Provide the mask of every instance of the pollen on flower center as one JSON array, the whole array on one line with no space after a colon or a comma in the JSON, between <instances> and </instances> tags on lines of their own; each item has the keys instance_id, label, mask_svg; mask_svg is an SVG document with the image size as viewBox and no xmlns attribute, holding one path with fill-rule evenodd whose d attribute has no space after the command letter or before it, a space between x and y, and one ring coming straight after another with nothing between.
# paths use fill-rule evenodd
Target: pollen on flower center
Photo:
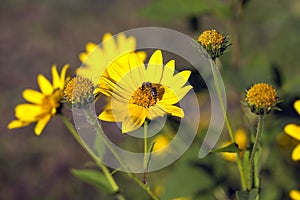
<instances>
[{"instance_id":1,"label":"pollen on flower center","mask_svg":"<svg viewBox=\"0 0 300 200\"><path fill-rule=\"evenodd\" d=\"M161 100L163 95L165 91L162 85L157 83L144 82L134 93L131 97L131 99L132 103L137 105L142 106L146 108L150 108L148 107L153 106L158 102L156 101Z\"/></svg>"},{"instance_id":2,"label":"pollen on flower center","mask_svg":"<svg viewBox=\"0 0 300 200\"><path fill-rule=\"evenodd\" d=\"M222 43L224 43L225 39L225 37L221 34L219 33L215 30L206 30L208 31L204 31L198 38L198 40L201 44L203 46L206 48L211 46L212 47L217 48L221 48Z\"/></svg>"},{"instance_id":3,"label":"pollen on flower center","mask_svg":"<svg viewBox=\"0 0 300 200\"><path fill-rule=\"evenodd\" d=\"M64 89L64 99L69 103L75 106L80 108L92 102L93 102L94 98L95 98L93 94L94 88L94 86L91 80L87 78L83 78L83 77L78 76L73 78L66 84L66 85Z\"/></svg>"},{"instance_id":4,"label":"pollen on flower center","mask_svg":"<svg viewBox=\"0 0 300 200\"><path fill-rule=\"evenodd\" d=\"M263 83L259 83L254 85L247 91L245 100L253 111L258 114L260 114L269 113L276 105L278 101L277 94L276 90L270 85L268 84Z\"/></svg>"}]
</instances>

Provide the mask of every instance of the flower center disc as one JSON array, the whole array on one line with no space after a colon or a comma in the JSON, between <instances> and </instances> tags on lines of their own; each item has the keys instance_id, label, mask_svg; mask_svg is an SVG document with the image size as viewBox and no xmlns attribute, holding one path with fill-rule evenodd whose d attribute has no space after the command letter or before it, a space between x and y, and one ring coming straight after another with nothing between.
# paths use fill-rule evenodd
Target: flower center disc
<instances>
[{"instance_id":1,"label":"flower center disc","mask_svg":"<svg viewBox=\"0 0 300 200\"><path fill-rule=\"evenodd\" d=\"M158 83L144 82L134 93L131 97L131 99L132 103L137 105L142 106L146 108L150 108L148 107L153 106L158 102L156 101L161 100L165 91L162 85Z\"/></svg>"}]
</instances>

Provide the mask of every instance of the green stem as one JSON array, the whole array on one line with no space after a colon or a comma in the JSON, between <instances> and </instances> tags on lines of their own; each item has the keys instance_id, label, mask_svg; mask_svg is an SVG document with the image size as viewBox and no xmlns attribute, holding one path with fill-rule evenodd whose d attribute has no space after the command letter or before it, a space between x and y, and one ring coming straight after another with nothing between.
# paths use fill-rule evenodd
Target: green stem
<instances>
[{"instance_id":1,"label":"green stem","mask_svg":"<svg viewBox=\"0 0 300 200\"><path fill-rule=\"evenodd\" d=\"M108 140L104 134L99 124L100 123L93 123L95 119L95 116L88 110L86 110L88 116L86 117L89 117L89 122L90 120L91 124L95 124L95 129L97 133L101 138L104 142L105 144L118 161L124 169L125 169L128 176L138 183L138 185L142 187L142 189L146 191L150 197L151 196L154 200L159 200L159 199L151 190L149 186L145 184L140 180L136 177L136 175L132 173L130 169L127 165L122 159L118 153L112 145Z\"/></svg>"},{"instance_id":2,"label":"green stem","mask_svg":"<svg viewBox=\"0 0 300 200\"><path fill-rule=\"evenodd\" d=\"M236 143L233 132L231 124L225 107L222 97L220 89L220 84L217 77L217 73L215 69L217 67L214 60L209 59L211 67L214 80L217 92L223 114L224 114L226 126L229 133L230 138L232 143ZM239 154L237 153L236 159L239 172L240 173L242 190L244 190L245 191L247 187L247 184L245 175L243 167L241 158Z\"/></svg>"},{"instance_id":3,"label":"green stem","mask_svg":"<svg viewBox=\"0 0 300 200\"><path fill-rule=\"evenodd\" d=\"M146 176L148 169L147 170L148 160L148 149L147 134L148 123L146 120L144 123L144 163L143 161L144 172L143 183L146 184L147 182Z\"/></svg>"},{"instance_id":4,"label":"green stem","mask_svg":"<svg viewBox=\"0 0 300 200\"><path fill-rule=\"evenodd\" d=\"M258 117L257 132L256 132L254 144L251 152L250 159L250 178L248 188L249 190L252 189L253 185L254 173L255 170L254 169L255 155L257 151L260 140L262 134L264 123L264 121L265 115L259 115ZM259 170L257 170L257 174L259 174Z\"/></svg>"},{"instance_id":5,"label":"green stem","mask_svg":"<svg viewBox=\"0 0 300 200\"><path fill-rule=\"evenodd\" d=\"M83 141L78 134L76 130L66 116L62 115L61 116L63 121L66 126L72 135L76 140L82 147L92 158L95 162L101 169L109 182L111 185L116 195L116 199L119 200L125 200L125 197L121 194L119 192L119 187L114 179L108 169L99 159L89 147Z\"/></svg>"}]
</instances>

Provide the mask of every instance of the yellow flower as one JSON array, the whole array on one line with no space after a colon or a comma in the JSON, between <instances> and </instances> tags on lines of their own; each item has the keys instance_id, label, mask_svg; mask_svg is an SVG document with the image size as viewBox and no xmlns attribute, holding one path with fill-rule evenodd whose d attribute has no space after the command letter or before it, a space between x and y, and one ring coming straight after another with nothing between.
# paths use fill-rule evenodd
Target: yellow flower
<instances>
[{"instance_id":1,"label":"yellow flower","mask_svg":"<svg viewBox=\"0 0 300 200\"><path fill-rule=\"evenodd\" d=\"M276 104L278 103L278 99L276 90L270 85L265 83L257 83L259 84L254 84L247 92L246 90L246 95L245 99L252 112L258 115L264 115L269 113L274 109L276 109Z\"/></svg>"},{"instance_id":2,"label":"yellow flower","mask_svg":"<svg viewBox=\"0 0 300 200\"><path fill-rule=\"evenodd\" d=\"M153 152L161 150L167 146L170 142L170 138L168 136L161 134L157 137L156 137L154 146L153 147Z\"/></svg>"},{"instance_id":3,"label":"yellow flower","mask_svg":"<svg viewBox=\"0 0 300 200\"><path fill-rule=\"evenodd\" d=\"M291 190L289 194L291 200L300 200L300 191L296 190Z\"/></svg>"},{"instance_id":4,"label":"yellow flower","mask_svg":"<svg viewBox=\"0 0 300 200\"><path fill-rule=\"evenodd\" d=\"M71 80L67 82L63 92L64 100L71 105L78 108L85 108L91 104L94 101L95 97L93 93L94 91L94 86L91 80L87 78L84 78L80 76L78 76L71 79Z\"/></svg>"},{"instance_id":5,"label":"yellow flower","mask_svg":"<svg viewBox=\"0 0 300 200\"><path fill-rule=\"evenodd\" d=\"M136 41L134 37L126 37L124 33L120 33L115 40L110 33L105 33L102 40L102 45L101 47L94 43L88 43L86 46L86 52L84 52L79 55L79 59L83 62L83 66L77 69L76 73L80 76L90 79L96 85L101 75L108 76L106 68L109 67L123 66L129 60L125 57L129 55L128 53L135 51L136 47ZM145 52L136 52L144 62L146 56ZM114 65L110 64L114 63Z\"/></svg>"},{"instance_id":6,"label":"yellow flower","mask_svg":"<svg viewBox=\"0 0 300 200\"><path fill-rule=\"evenodd\" d=\"M181 72L174 75L175 69L175 61L171 59L164 67L162 54L160 50L156 50L150 58L147 69L141 59L135 53L131 53L128 57L127 65L122 66L122 71L117 68L111 68L110 77L105 79L110 88L107 92L111 98L110 101L104 111L99 116L100 120L114 122L122 122L122 133L130 132L142 126L145 120L147 119L151 120L157 117L169 114L180 118L184 117L184 113L182 109L174 105L180 101L192 87L191 85L185 86L185 85L190 75L191 71L187 70ZM124 74L123 72L128 72Z\"/></svg>"},{"instance_id":7,"label":"yellow flower","mask_svg":"<svg viewBox=\"0 0 300 200\"><path fill-rule=\"evenodd\" d=\"M215 30L206 30L198 37L198 41L201 46L206 49L206 50L210 55L212 58L213 59L214 59L221 56L226 49L227 48L231 45L228 41L227 37L225 37L221 34L219 33Z\"/></svg>"},{"instance_id":8,"label":"yellow flower","mask_svg":"<svg viewBox=\"0 0 300 200\"><path fill-rule=\"evenodd\" d=\"M34 131L36 135L40 135L44 128L51 118L53 116L56 114L61 105L61 101L63 93L63 89L66 81L66 72L69 65L65 65L62 70L60 76L57 71L56 65L52 65L52 84L40 73L37 78L41 92L35 90L29 89L25 89L23 92L23 98L29 102L17 105L15 109L15 115L17 119L12 121L8 125L8 129L12 129L19 128L29 125L29 124L37 122Z\"/></svg>"},{"instance_id":9,"label":"yellow flower","mask_svg":"<svg viewBox=\"0 0 300 200\"><path fill-rule=\"evenodd\" d=\"M300 142L300 126L299 126L295 124L289 124L284 127L284 129L285 133L295 139L299 141ZM296 161L300 160L300 143L295 147L295 148L292 153L292 158L295 162ZM298 101L295 101L294 106L295 109L298 113L300 116L300 100L296 100Z\"/></svg>"},{"instance_id":10,"label":"yellow flower","mask_svg":"<svg viewBox=\"0 0 300 200\"><path fill-rule=\"evenodd\" d=\"M234 137L236 142L237 143L240 150L246 150L248 141L246 132L242 129L238 129L235 133ZM227 153L222 153L223 158L229 161L235 161L236 159L236 153L232 153L226 152ZM228 141L221 146L226 146L230 144L232 142Z\"/></svg>"}]
</instances>

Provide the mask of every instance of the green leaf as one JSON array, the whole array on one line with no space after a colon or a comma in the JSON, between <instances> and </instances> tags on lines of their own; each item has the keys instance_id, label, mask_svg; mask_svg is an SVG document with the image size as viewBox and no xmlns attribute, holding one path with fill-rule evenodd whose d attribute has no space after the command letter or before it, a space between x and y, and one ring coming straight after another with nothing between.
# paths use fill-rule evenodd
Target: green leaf
<instances>
[{"instance_id":1,"label":"green leaf","mask_svg":"<svg viewBox=\"0 0 300 200\"><path fill-rule=\"evenodd\" d=\"M256 200L258 196L258 190L259 192L258 188L255 188L250 191L238 191L236 192L236 196L237 200Z\"/></svg>"},{"instance_id":2,"label":"green leaf","mask_svg":"<svg viewBox=\"0 0 300 200\"><path fill-rule=\"evenodd\" d=\"M240 151L240 149L239 149L237 144L236 143L232 143L224 147L218 149L212 150L210 151L213 152L218 153L222 152L235 153L241 152Z\"/></svg>"},{"instance_id":3,"label":"green leaf","mask_svg":"<svg viewBox=\"0 0 300 200\"><path fill-rule=\"evenodd\" d=\"M88 183L105 192L109 194L115 193L114 189L111 186L106 176L99 172L94 170L80 170L72 169L71 172L73 175L84 182Z\"/></svg>"}]
</instances>

